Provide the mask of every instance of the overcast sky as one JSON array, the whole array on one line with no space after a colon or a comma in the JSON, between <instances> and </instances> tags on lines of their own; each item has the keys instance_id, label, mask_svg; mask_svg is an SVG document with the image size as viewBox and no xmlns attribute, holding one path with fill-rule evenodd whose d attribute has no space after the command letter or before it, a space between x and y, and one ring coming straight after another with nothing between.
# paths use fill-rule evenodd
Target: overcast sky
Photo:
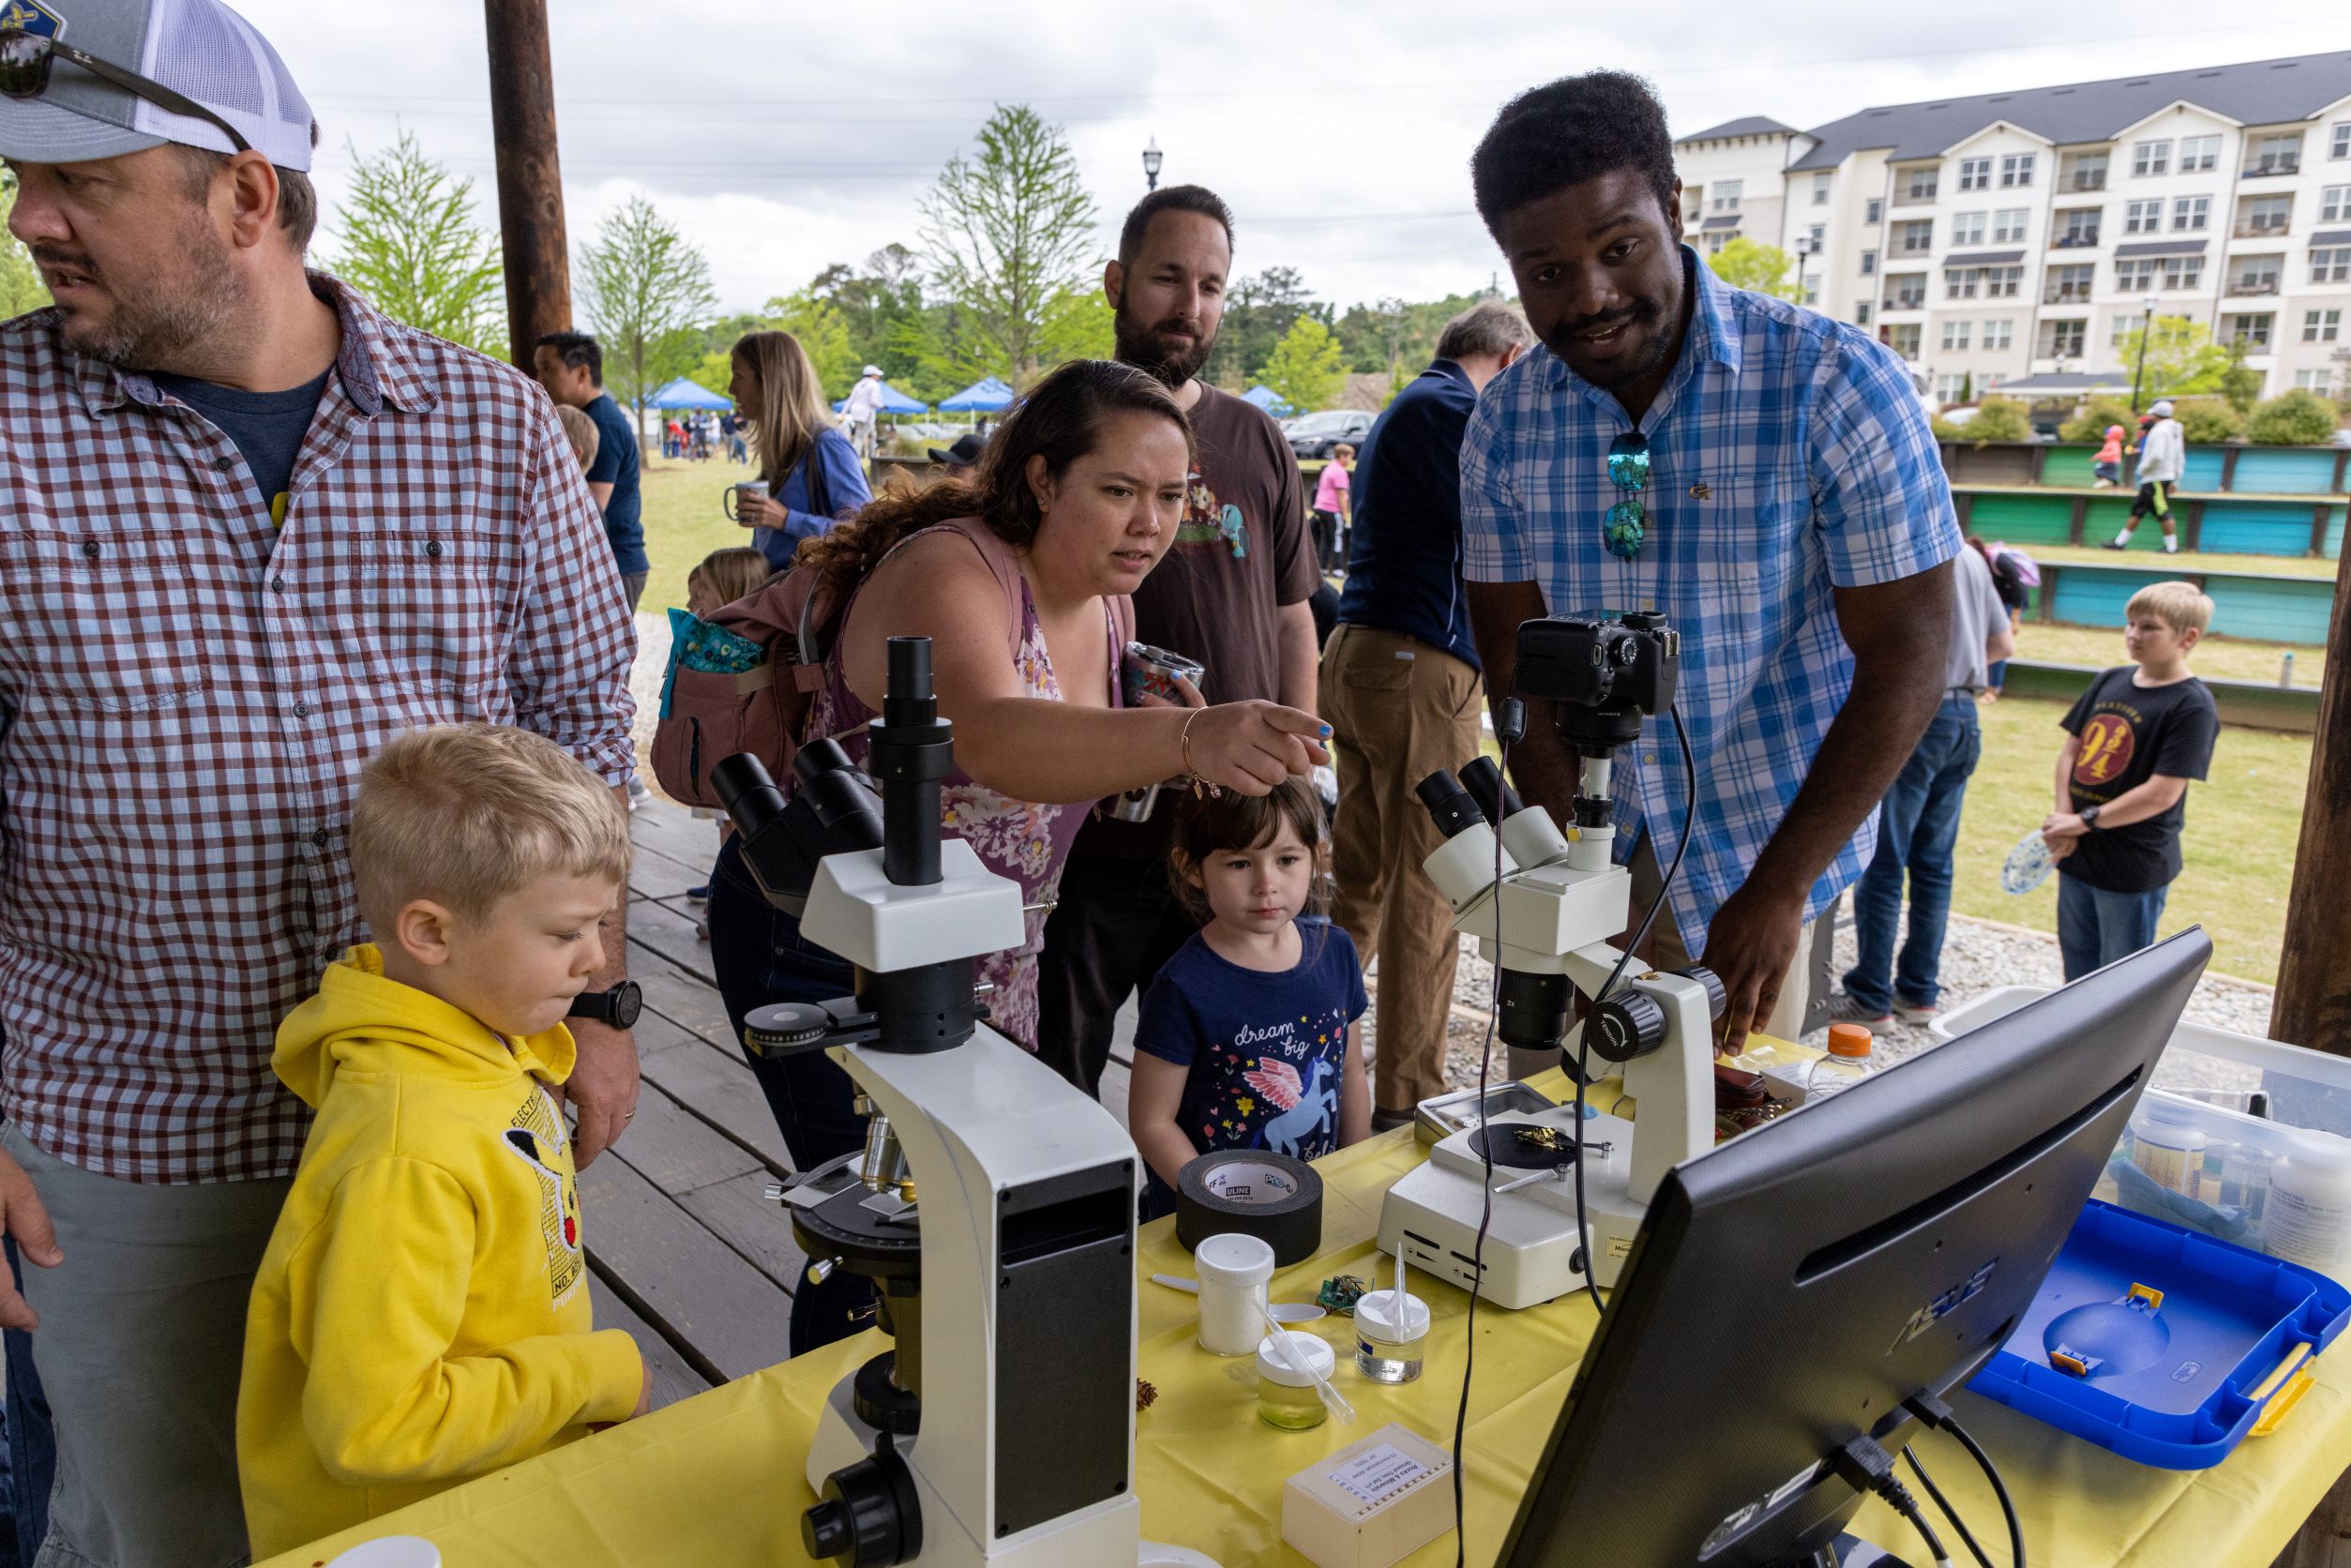
<instances>
[{"instance_id":1,"label":"overcast sky","mask_svg":"<svg viewBox=\"0 0 2351 1568\"><path fill-rule=\"evenodd\" d=\"M1066 128L1108 234L1143 188L1139 154L1149 136L1166 152L1162 182L1201 181L1228 198L1242 224L1235 271L1297 266L1315 294L1343 306L1389 294L1423 299L1481 287L1500 264L1471 209L1465 160L1494 111L1513 92L1560 74L1606 65L1647 73L1662 92L1677 135L1754 113L1805 128L1869 105L2351 48L2341 0L2265 0L2250 16L2200 0L2151 0L2136 7L2056 8L2041 0L1972 0L1943 6L1661 0L1605 11L1554 0L1195 0L1186 7L1034 0L877 7L758 0L550 0L569 230L575 247L629 193L646 193L706 250L724 306L745 310L890 242L917 243L916 198L998 102L1024 101ZM414 129L429 152L476 180L484 221L495 222L481 0L409 0L396 7L327 0L236 0L282 52L324 128L318 173L331 219L351 157Z\"/></svg>"}]
</instances>

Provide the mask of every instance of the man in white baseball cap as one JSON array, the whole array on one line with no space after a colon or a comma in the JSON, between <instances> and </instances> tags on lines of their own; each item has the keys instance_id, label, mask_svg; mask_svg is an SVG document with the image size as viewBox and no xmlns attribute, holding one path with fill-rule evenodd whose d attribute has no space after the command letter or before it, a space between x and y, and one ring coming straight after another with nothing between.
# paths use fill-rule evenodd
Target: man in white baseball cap
<instances>
[{"instance_id":1,"label":"man in white baseball cap","mask_svg":"<svg viewBox=\"0 0 2351 1568\"><path fill-rule=\"evenodd\" d=\"M841 414L852 445L861 458L870 460L875 454L875 438L878 416L884 400L883 372L880 367L869 364L864 367L860 379L848 395Z\"/></svg>"},{"instance_id":2,"label":"man in white baseball cap","mask_svg":"<svg viewBox=\"0 0 2351 1568\"><path fill-rule=\"evenodd\" d=\"M0 884L0 1217L17 1265L0 1277L0 1323L10 1330L11 1418L36 1372L54 1419L54 1449L16 1472L20 1542L38 1568L220 1568L247 1558L233 1430L247 1300L308 1127L308 1111L270 1068L276 1026L350 947L366 940L344 841L358 770L392 733L451 721L517 725L547 734L617 789L629 776L633 631L601 520L543 391L515 369L390 321L303 260L315 219L311 111L269 41L219 0L0 0L0 150L19 183L8 229L28 247L56 304L0 326L0 833L9 855ZM617 1138L638 1092L628 1032L574 1018L578 1165ZM615 912L596 989L624 979L625 933Z\"/></svg>"}]
</instances>

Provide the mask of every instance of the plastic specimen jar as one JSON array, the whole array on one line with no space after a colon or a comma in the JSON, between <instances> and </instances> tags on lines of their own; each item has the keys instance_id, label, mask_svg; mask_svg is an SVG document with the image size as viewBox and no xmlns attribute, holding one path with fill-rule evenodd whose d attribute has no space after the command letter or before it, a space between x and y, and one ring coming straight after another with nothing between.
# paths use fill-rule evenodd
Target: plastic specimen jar
<instances>
[{"instance_id":1,"label":"plastic specimen jar","mask_svg":"<svg viewBox=\"0 0 2351 1568\"><path fill-rule=\"evenodd\" d=\"M1393 1289L1367 1292L1357 1304L1354 1317L1357 1341L1354 1360L1361 1374L1372 1381L1389 1384L1409 1383L1421 1376L1424 1351L1431 1322L1430 1310L1421 1299L1408 1292L1400 1296Z\"/></svg>"},{"instance_id":2,"label":"plastic specimen jar","mask_svg":"<svg viewBox=\"0 0 2351 1568\"><path fill-rule=\"evenodd\" d=\"M1201 1348L1218 1356L1240 1357L1253 1353L1265 1334L1268 1284L1275 1268L1273 1246L1259 1238L1237 1233L1222 1233L1205 1238L1195 1250L1194 1259L1200 1288L1198 1339Z\"/></svg>"},{"instance_id":3,"label":"plastic specimen jar","mask_svg":"<svg viewBox=\"0 0 2351 1568\"><path fill-rule=\"evenodd\" d=\"M1282 1430L1306 1430L1321 1425L1328 1416L1317 1386L1317 1374L1327 1381L1336 1363L1331 1345L1314 1334L1286 1330L1281 1337L1289 1343L1287 1352L1272 1334L1261 1339L1257 1354L1259 1386L1258 1410L1261 1421Z\"/></svg>"}]
</instances>

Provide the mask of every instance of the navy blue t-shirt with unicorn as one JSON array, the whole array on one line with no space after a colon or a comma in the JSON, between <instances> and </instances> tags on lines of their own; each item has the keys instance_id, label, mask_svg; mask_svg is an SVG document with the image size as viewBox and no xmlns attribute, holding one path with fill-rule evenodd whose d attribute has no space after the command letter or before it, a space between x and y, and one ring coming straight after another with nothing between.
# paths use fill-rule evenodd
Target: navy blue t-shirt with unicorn
<instances>
[{"instance_id":1,"label":"navy blue t-shirt with unicorn","mask_svg":"<svg viewBox=\"0 0 2351 1568\"><path fill-rule=\"evenodd\" d=\"M1300 921L1300 962L1286 972L1253 971L1219 957L1198 933L1162 968L1141 1003L1135 1048L1189 1070L1176 1122L1198 1150L1266 1149L1310 1161L1337 1148L1347 1033L1369 1005L1356 949L1347 932L1323 921ZM1168 1197L1153 1173L1154 1197Z\"/></svg>"}]
</instances>

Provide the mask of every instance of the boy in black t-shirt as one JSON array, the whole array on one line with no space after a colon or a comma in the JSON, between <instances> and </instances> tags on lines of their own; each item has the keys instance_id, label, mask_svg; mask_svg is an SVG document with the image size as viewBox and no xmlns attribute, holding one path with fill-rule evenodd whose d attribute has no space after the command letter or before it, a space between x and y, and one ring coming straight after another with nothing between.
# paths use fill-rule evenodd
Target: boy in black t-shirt
<instances>
[{"instance_id":1,"label":"boy in black t-shirt","mask_svg":"<svg viewBox=\"0 0 2351 1568\"><path fill-rule=\"evenodd\" d=\"M2170 883L2181 870L2180 840L2187 784L2206 778L2220 721L2210 691L2188 671L2187 657L2209 624L2213 601L2192 583L2167 580L2142 588L2126 607L2126 647L2134 663L2102 673L2061 721L2069 735L2057 763L2056 811L2043 822L2043 837L2059 864L2058 936L2068 982L2153 943Z\"/></svg>"}]
</instances>

